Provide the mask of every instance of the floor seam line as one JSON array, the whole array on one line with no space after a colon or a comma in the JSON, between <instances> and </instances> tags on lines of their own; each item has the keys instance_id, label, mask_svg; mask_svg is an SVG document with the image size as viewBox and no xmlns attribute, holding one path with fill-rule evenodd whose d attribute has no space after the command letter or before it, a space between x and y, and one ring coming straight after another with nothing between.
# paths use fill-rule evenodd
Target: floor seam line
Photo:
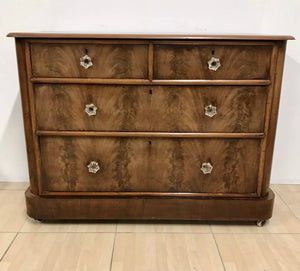
<instances>
[{"instance_id":1,"label":"floor seam line","mask_svg":"<svg viewBox=\"0 0 300 271\"><path fill-rule=\"evenodd\" d=\"M299 221L300 221L300 220L295 214L291 208L289 206L283 198L279 193L279 191L278 193L275 189L275 193L283 202L291 212L295 218Z\"/></svg>"},{"instance_id":2,"label":"floor seam line","mask_svg":"<svg viewBox=\"0 0 300 271\"><path fill-rule=\"evenodd\" d=\"M18 233L22 232L22 230L28 220L28 219L26 216L22 225L19 229Z\"/></svg>"},{"instance_id":3,"label":"floor seam line","mask_svg":"<svg viewBox=\"0 0 300 271\"><path fill-rule=\"evenodd\" d=\"M116 225L116 231L115 232L113 246L112 251L110 264L109 271L113 270L112 269L113 258L114 254L115 246L117 231L117 223Z\"/></svg>"},{"instance_id":4,"label":"floor seam line","mask_svg":"<svg viewBox=\"0 0 300 271\"><path fill-rule=\"evenodd\" d=\"M118 232L118 234L198 234L200 235L211 234L211 232L183 232L185 231L177 232L147 232L129 231L127 232Z\"/></svg>"},{"instance_id":5,"label":"floor seam line","mask_svg":"<svg viewBox=\"0 0 300 271\"><path fill-rule=\"evenodd\" d=\"M217 235L226 235L224 234L229 235L276 235L274 234L279 235L300 235L300 233L283 233L269 232L265 232L249 233L245 232L245 233L232 232L228 233L224 232L220 232L216 233L213 234Z\"/></svg>"},{"instance_id":6,"label":"floor seam line","mask_svg":"<svg viewBox=\"0 0 300 271\"><path fill-rule=\"evenodd\" d=\"M234 232L216 232L212 234L218 235L222 234L235 235L235 234L242 235L267 235L276 234L283 235L287 234L300 235L300 232L288 232L290 233L284 232ZM57 232L42 232L34 231L28 232L30 231L26 232L19 232L17 233L23 234L112 234L117 233L113 231L109 232L94 231L92 232L63 232L65 231ZM179 234L196 235L200 235L211 234L213 233L207 232L202 233L194 232L116 232L119 234ZM17 232L0 232L1 233L3 234L8 233L15 233Z\"/></svg>"},{"instance_id":7,"label":"floor seam line","mask_svg":"<svg viewBox=\"0 0 300 271\"><path fill-rule=\"evenodd\" d=\"M17 232L7 248L0 259L0 261L1 263L7 253L8 251L11 247L19 233L20 232Z\"/></svg>"},{"instance_id":8,"label":"floor seam line","mask_svg":"<svg viewBox=\"0 0 300 271\"><path fill-rule=\"evenodd\" d=\"M215 244L218 252L219 256L220 257L223 268L224 271L226 271L226 270L223 260L221 253L219 249L219 247L216 240L214 233L212 233Z\"/></svg>"},{"instance_id":9,"label":"floor seam line","mask_svg":"<svg viewBox=\"0 0 300 271\"><path fill-rule=\"evenodd\" d=\"M114 231L106 232L96 231L86 232L88 231L83 231L67 232L63 231L51 232L45 232L39 231L41 232L35 231L25 231L23 232L19 232L17 233L24 234L113 234L116 232ZM8 232L0 232L3 233L10 233Z\"/></svg>"}]
</instances>

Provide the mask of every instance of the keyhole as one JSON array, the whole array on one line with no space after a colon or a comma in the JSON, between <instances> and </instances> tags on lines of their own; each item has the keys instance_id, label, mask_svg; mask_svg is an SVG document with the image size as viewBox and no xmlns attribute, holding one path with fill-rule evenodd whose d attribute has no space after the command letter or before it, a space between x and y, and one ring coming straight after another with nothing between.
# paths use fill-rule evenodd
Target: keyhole
<instances>
[{"instance_id":1,"label":"keyhole","mask_svg":"<svg viewBox=\"0 0 300 271\"><path fill-rule=\"evenodd\" d=\"M149 92L150 95L152 95L152 89L150 89Z\"/></svg>"},{"instance_id":2,"label":"keyhole","mask_svg":"<svg viewBox=\"0 0 300 271\"><path fill-rule=\"evenodd\" d=\"M212 54L214 57L215 54L215 50L212 50Z\"/></svg>"},{"instance_id":3,"label":"keyhole","mask_svg":"<svg viewBox=\"0 0 300 271\"><path fill-rule=\"evenodd\" d=\"M85 53L87 56L88 52L88 49L86 47L85 49Z\"/></svg>"},{"instance_id":4,"label":"keyhole","mask_svg":"<svg viewBox=\"0 0 300 271\"><path fill-rule=\"evenodd\" d=\"M149 144L150 145L152 145L152 141L150 139Z\"/></svg>"}]
</instances>

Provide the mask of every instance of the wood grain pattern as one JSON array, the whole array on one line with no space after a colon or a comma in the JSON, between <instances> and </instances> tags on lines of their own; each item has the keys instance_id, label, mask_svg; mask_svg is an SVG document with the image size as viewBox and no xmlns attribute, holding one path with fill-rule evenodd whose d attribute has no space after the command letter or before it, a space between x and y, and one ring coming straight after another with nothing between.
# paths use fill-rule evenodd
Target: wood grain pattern
<instances>
[{"instance_id":1,"label":"wood grain pattern","mask_svg":"<svg viewBox=\"0 0 300 271\"><path fill-rule=\"evenodd\" d=\"M269 77L270 62L272 50L272 46L208 46L186 45L169 45L154 45L154 79L268 79ZM213 54L215 57L220 59L221 67L216 71L209 70L207 62L210 60Z\"/></svg>"},{"instance_id":2,"label":"wood grain pattern","mask_svg":"<svg viewBox=\"0 0 300 271\"><path fill-rule=\"evenodd\" d=\"M220 87L170 86L115 86L81 85L37 84L35 88L35 96L38 126L38 130L49 130L120 131L203 132L231 132L235 133L248 132L263 132L266 97L266 87L239 86L235 87L224 86ZM96 116L89 116L84 112L85 104L95 104L98 108ZM211 104L217 107L217 115L211 118L205 115L205 107Z\"/></svg>"},{"instance_id":3,"label":"wood grain pattern","mask_svg":"<svg viewBox=\"0 0 300 271\"><path fill-rule=\"evenodd\" d=\"M42 156L43 190L48 191L126 191L207 192L250 193L256 191L256 187L260 146L260 140L214 139L171 139L139 138L135 139L129 138L97 138L57 137L41 137L40 141ZM97 161L102 169L95 174L88 172L87 166L90 161ZM214 168L211 174L204 175L200 169L203 162L210 162Z\"/></svg>"},{"instance_id":4,"label":"wood grain pattern","mask_svg":"<svg viewBox=\"0 0 300 271\"><path fill-rule=\"evenodd\" d=\"M60 77L81 77L116 78L147 78L147 67L148 49L147 45L129 44L116 44L112 45L106 44L38 44L31 44L32 70L33 76ZM88 54L92 60L93 64L90 68L86 69L80 66L80 58L86 54L86 49L88 50Z\"/></svg>"}]
</instances>

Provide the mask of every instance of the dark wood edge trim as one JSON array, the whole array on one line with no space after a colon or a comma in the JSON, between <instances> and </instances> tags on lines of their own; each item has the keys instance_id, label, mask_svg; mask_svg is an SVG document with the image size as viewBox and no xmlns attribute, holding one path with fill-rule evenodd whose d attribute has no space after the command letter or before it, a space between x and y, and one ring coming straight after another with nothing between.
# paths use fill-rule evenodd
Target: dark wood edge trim
<instances>
[{"instance_id":1,"label":"dark wood edge trim","mask_svg":"<svg viewBox=\"0 0 300 271\"><path fill-rule=\"evenodd\" d=\"M153 79L153 57L154 59L153 43L151 42L149 43L148 52L148 77L149 81L152 81Z\"/></svg>"},{"instance_id":2,"label":"dark wood edge trim","mask_svg":"<svg viewBox=\"0 0 300 271\"><path fill-rule=\"evenodd\" d=\"M188 133L166 132L115 132L85 131L45 131L39 130L35 133L39 136L79 136L102 137L156 137L179 138L259 138L259 139L264 137L264 133Z\"/></svg>"},{"instance_id":3,"label":"dark wood edge trim","mask_svg":"<svg viewBox=\"0 0 300 271\"><path fill-rule=\"evenodd\" d=\"M36 83L51 83L55 84L57 83L62 84L66 83L67 84L102 84L127 85L144 85L151 84L151 82L147 79L110 79L90 78L53 78L49 77L45 78L39 77L33 77L32 79L31 77L31 82Z\"/></svg>"},{"instance_id":4,"label":"dark wood edge trim","mask_svg":"<svg viewBox=\"0 0 300 271\"><path fill-rule=\"evenodd\" d=\"M271 80L159 80L155 79L151 81L147 79L111 79L89 78L61 78L39 77L34 77L30 79L32 83L42 83L65 84L63 83L70 84L111 84L118 85L118 84L122 85L126 84L127 85L259 85L263 86L271 84Z\"/></svg>"},{"instance_id":5,"label":"dark wood edge trim","mask_svg":"<svg viewBox=\"0 0 300 271\"><path fill-rule=\"evenodd\" d=\"M44 191L39 195L44 196L92 196L115 197L188 197L192 198L199 197L223 197L221 198L236 197L244 198L253 197L257 197L257 193L239 193L241 194L235 193L200 193L178 192L97 192L93 191L89 192L85 192L79 191L80 192L64 191Z\"/></svg>"},{"instance_id":6,"label":"dark wood edge trim","mask_svg":"<svg viewBox=\"0 0 300 271\"><path fill-rule=\"evenodd\" d=\"M35 161L36 161L34 149L34 145L33 141L35 136L32 131L31 114L29 103L29 92L28 85L27 70L25 52L25 41L16 39L16 47L18 67L19 80L21 92L22 107L24 126L25 135L26 143L26 147L28 163L29 177L31 190L33 194L38 194L38 187L37 174L35 166Z\"/></svg>"},{"instance_id":7,"label":"dark wood edge trim","mask_svg":"<svg viewBox=\"0 0 300 271\"><path fill-rule=\"evenodd\" d=\"M200 80L192 80L194 79L188 80L178 80L164 79L166 80L160 79L154 79L151 84L164 85L164 84L171 85L221 85L267 85L271 84L271 80L254 80L256 79L248 80L218 80L220 79L212 80L204 80L206 79Z\"/></svg>"},{"instance_id":8,"label":"dark wood edge trim","mask_svg":"<svg viewBox=\"0 0 300 271\"><path fill-rule=\"evenodd\" d=\"M122 44L135 45L146 45L152 43L155 45L184 45L207 46L272 46L276 44L276 41L272 40L268 41L262 40L205 40L158 40L148 39L150 40L144 39L62 39L64 38L58 39L50 39L38 38L32 39L30 38L25 40L31 43L36 43L43 44L41 43L56 44L89 44L118 45Z\"/></svg>"},{"instance_id":9,"label":"dark wood edge trim","mask_svg":"<svg viewBox=\"0 0 300 271\"><path fill-rule=\"evenodd\" d=\"M273 48L272 52L272 56L270 62L270 77L272 84L268 86L266 109L265 110L264 131L265 136L261 142L261 148L259 166L258 178L257 191L257 195L261 195L262 186L264 170L265 157L265 153L269 128L269 123L272 104L272 100L274 91L274 79L276 70L278 51L278 45L276 44Z\"/></svg>"},{"instance_id":10,"label":"dark wood edge trim","mask_svg":"<svg viewBox=\"0 0 300 271\"><path fill-rule=\"evenodd\" d=\"M256 46L270 46L274 45L277 41L269 41L261 40L263 41L257 40L201 40L197 41L195 40L191 41L173 40L153 40L153 44L156 45L185 45L206 46Z\"/></svg>"},{"instance_id":11,"label":"dark wood edge trim","mask_svg":"<svg viewBox=\"0 0 300 271\"><path fill-rule=\"evenodd\" d=\"M42 191L41 170L40 148L39 147L39 138L36 134L36 118L34 96L33 83L28 80L27 83L28 92L29 100L29 104L31 115L31 125L33 137L32 144L33 142L33 148L35 155L35 166L39 195ZM30 44L27 42L25 42L25 51L26 67L27 77L30 78L32 77L32 72Z\"/></svg>"},{"instance_id":12,"label":"dark wood edge trim","mask_svg":"<svg viewBox=\"0 0 300 271\"><path fill-rule=\"evenodd\" d=\"M44 33L16 32L12 32L6 35L8 37L25 38L80 38L89 39L87 38L96 39L94 38L101 39L175 39L192 40L196 39L203 40L219 40L217 39L226 40L287 40L291 40L296 39L290 35L236 35L206 35L184 34L123 34L118 34L84 33Z\"/></svg>"},{"instance_id":13,"label":"dark wood edge trim","mask_svg":"<svg viewBox=\"0 0 300 271\"><path fill-rule=\"evenodd\" d=\"M37 38L31 39L30 38L25 40L28 42L34 44L40 44L44 43L51 44L89 44L98 45L96 44L103 45L145 45L145 46L149 44L149 41L144 39L115 39L62 39L44 39L46 38L39 39L41 38L35 39Z\"/></svg>"},{"instance_id":14,"label":"dark wood edge trim","mask_svg":"<svg viewBox=\"0 0 300 271\"><path fill-rule=\"evenodd\" d=\"M267 140L265 154L264 172L262 186L261 195L263 196L267 194L269 190L269 186L270 182L273 154L277 125L277 121L279 109L281 89L283 74L285 55L286 45L286 41L278 42L278 53L274 81L272 103L272 107L271 105L269 124L268 133L266 137L266 142Z\"/></svg>"}]
</instances>

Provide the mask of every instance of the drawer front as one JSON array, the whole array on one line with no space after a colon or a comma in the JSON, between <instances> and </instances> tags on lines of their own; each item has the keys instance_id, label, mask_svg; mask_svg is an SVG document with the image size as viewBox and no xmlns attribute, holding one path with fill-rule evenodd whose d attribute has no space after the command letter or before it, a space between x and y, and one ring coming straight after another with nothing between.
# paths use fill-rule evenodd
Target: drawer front
<instances>
[{"instance_id":1,"label":"drawer front","mask_svg":"<svg viewBox=\"0 0 300 271\"><path fill-rule=\"evenodd\" d=\"M272 51L272 46L217 46L183 45L154 45L154 78L157 79L268 79L270 71L270 63ZM212 60L210 65L207 63ZM216 60L212 59L213 56Z\"/></svg>"},{"instance_id":2,"label":"drawer front","mask_svg":"<svg viewBox=\"0 0 300 271\"><path fill-rule=\"evenodd\" d=\"M147 59L148 49L146 44L47 44L32 43L31 47L32 69L33 76L40 77L54 77L109 78L147 78ZM81 63L81 61L86 63L89 67L85 68ZM87 54L90 60L88 58L82 59ZM93 64L89 66L91 62Z\"/></svg>"},{"instance_id":3,"label":"drawer front","mask_svg":"<svg viewBox=\"0 0 300 271\"><path fill-rule=\"evenodd\" d=\"M43 191L127 191L178 192L233 193L252 193L256 192L259 162L260 140L242 139L183 139L143 138L114 138L62 137L40 137Z\"/></svg>"},{"instance_id":4,"label":"drawer front","mask_svg":"<svg viewBox=\"0 0 300 271\"><path fill-rule=\"evenodd\" d=\"M267 87L243 86L236 86L232 87L222 86L122 86L96 85L51 84L36 84L35 90L37 121L38 130L76 130L109 131L149 131L182 132L263 132ZM91 114L84 111L91 106Z\"/></svg>"}]
</instances>

